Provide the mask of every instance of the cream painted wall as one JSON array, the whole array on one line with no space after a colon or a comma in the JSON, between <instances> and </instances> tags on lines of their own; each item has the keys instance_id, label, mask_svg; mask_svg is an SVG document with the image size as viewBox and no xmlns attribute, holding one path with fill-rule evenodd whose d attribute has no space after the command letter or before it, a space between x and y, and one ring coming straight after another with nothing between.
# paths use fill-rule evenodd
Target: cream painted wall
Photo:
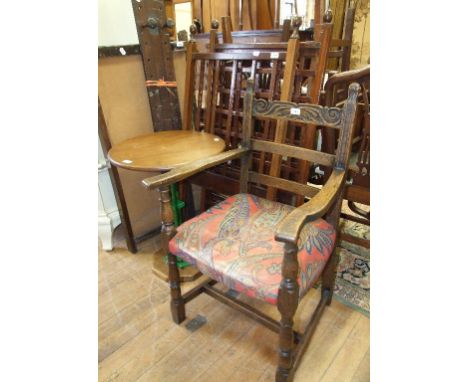
<instances>
[{"instance_id":1,"label":"cream painted wall","mask_svg":"<svg viewBox=\"0 0 468 382\"><path fill-rule=\"evenodd\" d=\"M99 12L98 17L98 46L131 45L138 44L138 37L132 7L131 0L98 0L98 8Z\"/></svg>"}]
</instances>

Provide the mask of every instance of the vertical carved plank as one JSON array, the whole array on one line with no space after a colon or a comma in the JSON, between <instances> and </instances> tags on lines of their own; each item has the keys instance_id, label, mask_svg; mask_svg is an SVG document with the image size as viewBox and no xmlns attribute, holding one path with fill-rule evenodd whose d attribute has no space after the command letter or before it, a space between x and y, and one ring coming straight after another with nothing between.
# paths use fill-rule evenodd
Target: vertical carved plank
<instances>
[{"instance_id":1,"label":"vertical carved plank","mask_svg":"<svg viewBox=\"0 0 468 382\"><path fill-rule=\"evenodd\" d=\"M173 30L174 22L168 18L166 13L169 8L166 8L164 1L160 0L132 0L133 9L143 61L145 76L147 81L163 80L166 81L176 81L172 50L170 44L170 30ZM176 88L171 88L164 86L157 86L147 83L147 87L151 112L153 121L153 126L155 131L169 130L176 130L180 129L181 123L179 101Z\"/></svg>"}]
</instances>

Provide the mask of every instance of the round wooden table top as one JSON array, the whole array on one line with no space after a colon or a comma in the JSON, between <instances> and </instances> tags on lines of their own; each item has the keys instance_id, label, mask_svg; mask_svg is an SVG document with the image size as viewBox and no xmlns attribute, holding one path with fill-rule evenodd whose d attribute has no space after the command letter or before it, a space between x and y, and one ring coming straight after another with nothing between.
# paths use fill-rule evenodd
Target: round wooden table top
<instances>
[{"instance_id":1,"label":"round wooden table top","mask_svg":"<svg viewBox=\"0 0 468 382\"><path fill-rule=\"evenodd\" d=\"M126 140L112 147L108 153L108 159L116 166L132 170L145 171L167 171L179 165L218 154L224 151L225 147L225 142L220 138L209 133L192 131L173 130L153 133Z\"/></svg>"}]
</instances>

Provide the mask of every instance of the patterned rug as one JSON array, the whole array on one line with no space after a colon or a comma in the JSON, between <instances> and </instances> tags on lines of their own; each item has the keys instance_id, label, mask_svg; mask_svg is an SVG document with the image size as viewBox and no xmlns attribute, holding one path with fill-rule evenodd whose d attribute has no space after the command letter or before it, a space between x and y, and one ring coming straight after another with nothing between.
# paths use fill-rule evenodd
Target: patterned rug
<instances>
[{"instance_id":1,"label":"patterned rug","mask_svg":"<svg viewBox=\"0 0 468 382\"><path fill-rule=\"evenodd\" d=\"M340 261L338 266L334 297L341 302L359 311L369 317L370 313L370 253L369 249L345 241L341 241L338 246L338 253L340 257ZM370 228L365 225L341 219L340 226L341 231L365 239L370 239Z\"/></svg>"}]
</instances>

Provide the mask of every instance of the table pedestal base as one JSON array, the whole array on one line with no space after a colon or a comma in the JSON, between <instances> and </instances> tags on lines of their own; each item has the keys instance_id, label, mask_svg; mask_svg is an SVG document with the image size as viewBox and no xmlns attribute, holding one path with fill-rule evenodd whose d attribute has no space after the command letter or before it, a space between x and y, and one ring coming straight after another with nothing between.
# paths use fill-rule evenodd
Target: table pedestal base
<instances>
[{"instance_id":1,"label":"table pedestal base","mask_svg":"<svg viewBox=\"0 0 468 382\"><path fill-rule=\"evenodd\" d=\"M169 281L169 271L168 264L164 260L164 250L160 250L155 253L154 256L152 272L155 275L166 282ZM192 266L189 266L179 270L179 276L180 282L187 282L194 281L202 275L200 271Z\"/></svg>"}]
</instances>

